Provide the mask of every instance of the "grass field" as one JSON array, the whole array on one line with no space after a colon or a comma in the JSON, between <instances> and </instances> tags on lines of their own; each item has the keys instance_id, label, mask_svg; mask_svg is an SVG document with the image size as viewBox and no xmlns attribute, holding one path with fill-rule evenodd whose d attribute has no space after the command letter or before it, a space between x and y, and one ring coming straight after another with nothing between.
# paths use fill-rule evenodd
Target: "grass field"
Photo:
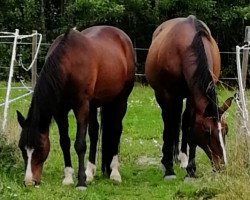
<instances>
[{"instance_id":1,"label":"grass field","mask_svg":"<svg viewBox=\"0 0 250 200\"><path fill-rule=\"evenodd\" d=\"M27 187L23 186L22 181L24 177L23 162L20 152L16 145L19 135L20 130L16 121L15 110L18 109L26 115L30 101L30 97L18 101L10 105L8 126L5 135L7 135L7 141L1 137L0 142L0 199L21 199L38 200L42 199L61 200L86 199L91 200L103 199L132 200L143 199L147 200L162 199L250 199L250 172L249 161L246 153L245 136L236 136L237 127L236 108L235 102L225 116L229 126L229 132L226 146L229 159L229 165L225 170L219 173L213 173L208 159L202 150L198 149L197 158L197 175L200 177L191 182L184 182L185 170L179 168L178 164L174 165L177 173L177 180L167 182L163 180L163 174L160 167L162 136L162 122L160 116L160 110L155 101L152 89L140 85L136 85L129 99L128 109L124 122L124 131L121 139L120 156L122 183L117 185L113 183L106 177L101 174L100 167L100 154L98 151L97 174L94 182L89 185L87 191L77 191L74 186L62 186L61 183L64 169L63 160L59 144L58 132L55 123L52 123L50 131L51 149L49 156L45 164L42 176L42 183L39 188ZM71 153L73 161L73 167L77 172L77 161L75 152L73 146L75 131L75 122L72 113L70 113L70 136L72 140L72 144ZM223 88L218 88L219 100L221 102L234 93ZM0 102L3 102L4 92L6 91L0 90ZM16 90L11 94L14 96L23 91ZM3 110L0 108L1 118Z\"/></svg>"}]
</instances>

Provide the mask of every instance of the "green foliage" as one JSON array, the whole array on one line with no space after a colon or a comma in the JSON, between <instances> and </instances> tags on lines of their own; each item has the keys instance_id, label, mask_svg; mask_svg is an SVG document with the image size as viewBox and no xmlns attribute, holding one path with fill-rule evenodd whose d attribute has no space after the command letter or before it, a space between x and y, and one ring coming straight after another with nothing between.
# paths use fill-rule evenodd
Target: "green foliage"
<instances>
[{"instance_id":1,"label":"green foliage","mask_svg":"<svg viewBox=\"0 0 250 200\"><path fill-rule=\"evenodd\" d=\"M76 27L80 30L93 25L104 24L116 26L125 31L130 37L135 47L148 48L151 42L152 33L159 24L168 19L176 17L185 17L191 14L196 16L207 24L219 45L220 51L235 51L235 45L243 43L245 26L250 24L250 11L249 0L227 0L223 1L205 0L202 1L198 0L101 0L60 0L56 1L34 0L1 0L0 5L0 31L13 31L17 28L20 29L20 34L30 34L33 29L43 34L44 42L51 42L59 35L65 32L66 29ZM222 59L222 66L223 74L231 75L235 75L235 57L228 59ZM147 52L138 51L138 73L144 73L144 64ZM9 67L5 63L9 62L10 52L0 50L0 64L4 63L4 67ZM45 54L44 51L40 56L39 69L41 69ZM0 68L0 80L5 79L4 74L4 70ZM24 55L23 60L29 60L28 56ZM29 52L28 47L26 47L26 52Z\"/></svg>"},{"instance_id":2,"label":"green foliage","mask_svg":"<svg viewBox=\"0 0 250 200\"><path fill-rule=\"evenodd\" d=\"M124 9L123 5L118 5L115 1L103 0L104 1L94 0L87 1L85 0L77 0L79 1L74 1L66 7L66 11L68 15L68 18L72 19L72 22L79 27L84 27L93 24L105 23L112 20L118 21L120 16L124 13Z\"/></svg>"}]
</instances>

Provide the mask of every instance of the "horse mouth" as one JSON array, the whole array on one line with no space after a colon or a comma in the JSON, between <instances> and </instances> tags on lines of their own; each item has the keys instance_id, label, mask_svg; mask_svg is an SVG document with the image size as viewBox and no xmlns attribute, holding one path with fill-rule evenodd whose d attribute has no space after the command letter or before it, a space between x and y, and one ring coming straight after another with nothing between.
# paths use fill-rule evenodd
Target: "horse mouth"
<instances>
[{"instance_id":1,"label":"horse mouth","mask_svg":"<svg viewBox=\"0 0 250 200\"><path fill-rule=\"evenodd\" d=\"M213 168L213 171L220 171L225 168L225 166L224 159L219 157L218 155L212 155L212 160L211 160Z\"/></svg>"}]
</instances>

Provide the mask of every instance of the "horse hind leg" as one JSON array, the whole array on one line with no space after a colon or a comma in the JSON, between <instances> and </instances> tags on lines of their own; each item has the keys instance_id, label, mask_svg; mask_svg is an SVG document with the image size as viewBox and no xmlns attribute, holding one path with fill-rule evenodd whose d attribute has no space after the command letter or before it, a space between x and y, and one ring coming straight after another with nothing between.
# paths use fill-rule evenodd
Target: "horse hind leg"
<instances>
[{"instance_id":1,"label":"horse hind leg","mask_svg":"<svg viewBox=\"0 0 250 200\"><path fill-rule=\"evenodd\" d=\"M182 168L186 168L188 164L188 156L187 152L188 144L188 138L190 126L190 112L191 112L188 107L188 103L182 117L182 135L181 150L178 156L178 158L180 161L180 167Z\"/></svg>"},{"instance_id":2,"label":"horse hind leg","mask_svg":"<svg viewBox=\"0 0 250 200\"><path fill-rule=\"evenodd\" d=\"M176 141L178 140L180 128L181 115L182 107L182 100L180 99L172 98L168 98L162 97L162 95L163 94L159 95L156 94L156 98L162 110L162 118L164 123L163 138L163 145L162 149L163 155L162 160L161 160L164 172L164 179L167 180L175 179L176 177L175 173L173 169L174 145L175 146L176 145Z\"/></svg>"},{"instance_id":3,"label":"horse hind leg","mask_svg":"<svg viewBox=\"0 0 250 200\"><path fill-rule=\"evenodd\" d=\"M88 129L90 141L89 160L87 163L85 172L87 177L86 180L88 182L92 182L94 178L96 171L96 164L95 166L96 160L96 154L98 138L99 124L97 118L97 108L91 106L90 108L89 123L89 127Z\"/></svg>"},{"instance_id":4,"label":"horse hind leg","mask_svg":"<svg viewBox=\"0 0 250 200\"><path fill-rule=\"evenodd\" d=\"M122 121L125 115L127 107L127 99L117 102L113 102L113 103L109 105L105 105L102 110L102 123L103 127L102 144L103 144L102 149L103 150L102 155L103 160L102 162L102 166L103 172L106 170L111 180L113 180L116 182L121 182L121 176L119 172L119 164L118 155L119 149L120 139L122 132Z\"/></svg>"},{"instance_id":5,"label":"horse hind leg","mask_svg":"<svg viewBox=\"0 0 250 200\"><path fill-rule=\"evenodd\" d=\"M77 129L76 138L74 146L78 157L78 178L77 189L80 190L85 190L87 187L86 182L86 178L84 162L86 150L87 149L86 140L86 136L88 123L89 115L89 101L87 100L82 100L80 105L74 108L74 112L76 117L77 125Z\"/></svg>"},{"instance_id":6,"label":"horse hind leg","mask_svg":"<svg viewBox=\"0 0 250 200\"><path fill-rule=\"evenodd\" d=\"M58 126L60 137L60 145L63 153L65 166L64 173L64 178L62 182L63 185L69 185L74 183L73 178L74 169L72 167L70 151L70 139L68 133L68 116L66 111L65 113L61 113L60 115L55 116L55 120Z\"/></svg>"}]
</instances>

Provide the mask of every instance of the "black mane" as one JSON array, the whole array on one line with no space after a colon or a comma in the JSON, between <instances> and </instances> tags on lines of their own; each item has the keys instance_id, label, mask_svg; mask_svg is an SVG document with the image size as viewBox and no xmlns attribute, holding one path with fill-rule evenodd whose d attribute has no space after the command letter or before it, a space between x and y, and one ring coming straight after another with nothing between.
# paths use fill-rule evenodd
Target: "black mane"
<instances>
[{"instance_id":1,"label":"black mane","mask_svg":"<svg viewBox=\"0 0 250 200\"><path fill-rule=\"evenodd\" d=\"M209 69L207 58L205 51L204 45L202 41L202 37L207 37L209 41L210 40L210 36L209 31L203 24L203 23L195 18L195 20L194 21L197 33L196 34L191 45L191 47L194 53L195 54L197 67L193 75L194 84L197 85L202 94L208 98L208 102L209 102L204 114L206 116L212 117L218 120L218 114L217 99L216 94L215 87L211 73Z\"/></svg>"},{"instance_id":2,"label":"black mane","mask_svg":"<svg viewBox=\"0 0 250 200\"><path fill-rule=\"evenodd\" d=\"M29 147L39 146L39 137L40 133L44 133L48 131L51 121L52 117L56 112L61 99L62 91L64 86L64 82L61 71L60 66L61 57L63 57L67 48L68 39L70 34L70 29L61 37L59 42L55 48L46 59L45 63L41 71L36 85L34 91L31 104L29 109L28 114L22 134L22 139L20 142L24 144Z\"/></svg>"}]
</instances>

